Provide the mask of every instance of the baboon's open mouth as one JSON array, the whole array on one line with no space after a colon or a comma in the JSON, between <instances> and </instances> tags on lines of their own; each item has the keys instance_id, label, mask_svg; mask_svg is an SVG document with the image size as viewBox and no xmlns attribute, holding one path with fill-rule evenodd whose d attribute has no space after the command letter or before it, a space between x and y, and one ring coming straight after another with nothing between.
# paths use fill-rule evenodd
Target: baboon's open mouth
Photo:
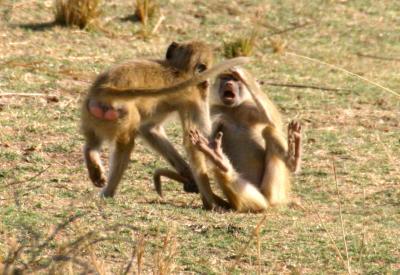
<instances>
[{"instance_id":1,"label":"baboon's open mouth","mask_svg":"<svg viewBox=\"0 0 400 275\"><path fill-rule=\"evenodd\" d=\"M235 94L230 90L225 90L223 94L224 99L233 100L235 98Z\"/></svg>"}]
</instances>

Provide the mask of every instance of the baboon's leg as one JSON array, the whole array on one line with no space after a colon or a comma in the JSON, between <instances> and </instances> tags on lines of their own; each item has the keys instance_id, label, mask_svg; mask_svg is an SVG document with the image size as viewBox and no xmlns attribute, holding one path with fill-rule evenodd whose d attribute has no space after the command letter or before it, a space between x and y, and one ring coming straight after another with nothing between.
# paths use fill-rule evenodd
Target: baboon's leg
<instances>
[{"instance_id":1,"label":"baboon's leg","mask_svg":"<svg viewBox=\"0 0 400 275\"><path fill-rule=\"evenodd\" d=\"M195 149L191 146L185 146L188 153L189 160L191 164L194 174L198 188L200 193L204 208L208 210L211 210L218 206L218 202L215 199L215 195L212 191L210 184L209 177L207 172L208 170L206 165L205 158L203 153Z\"/></svg>"},{"instance_id":2,"label":"baboon's leg","mask_svg":"<svg viewBox=\"0 0 400 275\"><path fill-rule=\"evenodd\" d=\"M147 125L140 128L140 133L143 138L159 153L172 165L179 174L185 181L183 182L185 191L197 193L198 191L193 175L189 166L187 163L169 141L166 135L163 127L159 125Z\"/></svg>"},{"instance_id":3,"label":"baboon's leg","mask_svg":"<svg viewBox=\"0 0 400 275\"><path fill-rule=\"evenodd\" d=\"M288 126L288 147L287 160L286 162L288 167L290 171L294 173L298 173L300 171L301 161L301 132L302 128L300 122L295 121L291 121Z\"/></svg>"},{"instance_id":4,"label":"baboon's leg","mask_svg":"<svg viewBox=\"0 0 400 275\"><path fill-rule=\"evenodd\" d=\"M84 131L85 140L86 140L84 147L84 157L86 165L89 175L91 182L97 187L104 187L106 180L104 173L104 169L100 157L100 151L102 143L101 139L95 135L95 133L89 130Z\"/></svg>"},{"instance_id":5,"label":"baboon's leg","mask_svg":"<svg viewBox=\"0 0 400 275\"><path fill-rule=\"evenodd\" d=\"M208 175L208 170L204 154L195 148L190 139L190 130L196 128L208 137L211 129L211 125L207 100L205 97L204 101L199 101L191 105L188 104L185 109L179 111L179 112L183 127L183 138L184 144L189 160L190 166L193 172L197 186L200 192L203 203L205 209L214 209L219 210L218 206L223 208L223 205L219 204L219 200L214 199L216 195L212 192Z\"/></svg>"},{"instance_id":6,"label":"baboon's leg","mask_svg":"<svg viewBox=\"0 0 400 275\"><path fill-rule=\"evenodd\" d=\"M276 205L288 203L288 195L290 187L289 182L289 172L286 165L287 147L286 149L287 144L281 132L273 126L268 126L263 130L263 135L266 141L265 168L263 179L260 187L261 191L268 200L271 205Z\"/></svg>"},{"instance_id":7,"label":"baboon's leg","mask_svg":"<svg viewBox=\"0 0 400 275\"><path fill-rule=\"evenodd\" d=\"M242 178L232 165L227 156L223 153L221 145L222 137L222 132L218 132L214 140L210 142L204 137L196 131L191 131L190 138L195 147L205 154L205 155L211 162L214 166L214 172L218 183L229 201L229 206L240 212L249 212L247 211L256 212L265 210L268 208L268 204L262 193L253 184Z\"/></svg>"},{"instance_id":8,"label":"baboon's leg","mask_svg":"<svg viewBox=\"0 0 400 275\"><path fill-rule=\"evenodd\" d=\"M134 147L134 135L128 141L122 142L117 141L114 146L110 160L110 165L108 178L107 185L103 188L102 192L102 196L107 197L113 197L115 193L117 187L122 177L123 173L126 169L130 159L130 155Z\"/></svg>"}]
</instances>

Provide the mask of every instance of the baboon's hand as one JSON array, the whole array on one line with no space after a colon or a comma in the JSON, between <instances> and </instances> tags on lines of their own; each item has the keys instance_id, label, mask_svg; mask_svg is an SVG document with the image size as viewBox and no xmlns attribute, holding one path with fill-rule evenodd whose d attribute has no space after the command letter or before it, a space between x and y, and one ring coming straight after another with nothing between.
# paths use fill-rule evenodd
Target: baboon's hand
<instances>
[{"instance_id":1,"label":"baboon's hand","mask_svg":"<svg viewBox=\"0 0 400 275\"><path fill-rule=\"evenodd\" d=\"M189 137L192 143L195 147L201 151L205 150L210 149L209 146L210 145L208 140L196 129L192 129L191 131L190 129Z\"/></svg>"},{"instance_id":2,"label":"baboon's hand","mask_svg":"<svg viewBox=\"0 0 400 275\"><path fill-rule=\"evenodd\" d=\"M294 120L290 122L288 128L288 135L293 135L295 139L301 139L301 135L302 127L300 122Z\"/></svg>"},{"instance_id":3,"label":"baboon's hand","mask_svg":"<svg viewBox=\"0 0 400 275\"><path fill-rule=\"evenodd\" d=\"M210 142L202 135L196 130L191 130L189 135L192 143L195 147L205 154L205 156L215 164L219 168L225 172L228 172L228 167L225 162L226 160L223 155L221 147L222 132L218 132L218 133L214 141Z\"/></svg>"},{"instance_id":4,"label":"baboon's hand","mask_svg":"<svg viewBox=\"0 0 400 275\"><path fill-rule=\"evenodd\" d=\"M288 150L287 163L289 168L293 173L297 173L300 171L301 153L301 141L302 139L301 134L302 128L300 122L296 121L291 121L288 126Z\"/></svg>"}]
</instances>

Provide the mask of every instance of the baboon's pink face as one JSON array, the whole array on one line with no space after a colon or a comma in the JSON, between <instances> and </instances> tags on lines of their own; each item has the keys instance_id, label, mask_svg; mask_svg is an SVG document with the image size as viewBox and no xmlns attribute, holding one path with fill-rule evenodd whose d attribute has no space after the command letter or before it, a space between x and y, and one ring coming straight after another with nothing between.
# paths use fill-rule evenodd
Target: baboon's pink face
<instances>
[{"instance_id":1,"label":"baboon's pink face","mask_svg":"<svg viewBox=\"0 0 400 275\"><path fill-rule=\"evenodd\" d=\"M229 74L222 74L224 75L220 75L219 80L220 82L218 91L220 99L223 104L227 106L232 107L236 106L240 104L242 100L241 100L243 92L243 82L238 79L233 76L235 75Z\"/></svg>"}]
</instances>

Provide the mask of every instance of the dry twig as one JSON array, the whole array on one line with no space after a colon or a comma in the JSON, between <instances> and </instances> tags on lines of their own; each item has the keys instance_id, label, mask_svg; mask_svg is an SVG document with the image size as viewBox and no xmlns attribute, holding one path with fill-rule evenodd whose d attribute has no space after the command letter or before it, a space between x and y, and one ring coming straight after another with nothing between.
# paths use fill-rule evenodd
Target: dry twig
<instances>
[{"instance_id":1,"label":"dry twig","mask_svg":"<svg viewBox=\"0 0 400 275\"><path fill-rule=\"evenodd\" d=\"M53 95L44 94L40 93L0 93L0 97L44 97L49 101L58 102L59 100L57 96Z\"/></svg>"},{"instance_id":2,"label":"dry twig","mask_svg":"<svg viewBox=\"0 0 400 275\"><path fill-rule=\"evenodd\" d=\"M295 52L286 52L287 55L289 55L301 58L318 63L329 67L346 73L356 77L364 81L382 89L400 98L400 94L386 87L385 87L378 83L374 81L368 79L358 74L349 71L343 68L337 66L317 59L302 55L294 53Z\"/></svg>"},{"instance_id":3,"label":"dry twig","mask_svg":"<svg viewBox=\"0 0 400 275\"><path fill-rule=\"evenodd\" d=\"M341 88L336 88L326 87L314 85L298 84L288 83L284 83L266 82L261 82L261 84L265 84L270 86L287 87L291 88L310 89L322 90L329 91L336 91L334 92L341 91L350 91L352 90Z\"/></svg>"},{"instance_id":4,"label":"dry twig","mask_svg":"<svg viewBox=\"0 0 400 275\"><path fill-rule=\"evenodd\" d=\"M153 28L153 31L152 29L151 33L153 36L157 31L161 25L164 20L165 20L165 16L163 15L162 14Z\"/></svg>"},{"instance_id":5,"label":"dry twig","mask_svg":"<svg viewBox=\"0 0 400 275\"><path fill-rule=\"evenodd\" d=\"M300 28L301 28L309 26L313 24L315 22L308 22L301 24L290 27L282 30L277 29L271 34L272 35L270 36L283 34Z\"/></svg>"},{"instance_id":6,"label":"dry twig","mask_svg":"<svg viewBox=\"0 0 400 275\"><path fill-rule=\"evenodd\" d=\"M43 169L33 176L25 180L16 181L9 184L4 187L8 188L9 187L17 184L29 182L35 179L41 175L48 170L51 166L52 165L49 165Z\"/></svg>"},{"instance_id":7,"label":"dry twig","mask_svg":"<svg viewBox=\"0 0 400 275\"><path fill-rule=\"evenodd\" d=\"M374 55L365 54L361 53L356 53L357 56L362 57L374 59L376 59L388 61L395 61L399 62L400 60L400 58L386 57Z\"/></svg>"}]
</instances>

